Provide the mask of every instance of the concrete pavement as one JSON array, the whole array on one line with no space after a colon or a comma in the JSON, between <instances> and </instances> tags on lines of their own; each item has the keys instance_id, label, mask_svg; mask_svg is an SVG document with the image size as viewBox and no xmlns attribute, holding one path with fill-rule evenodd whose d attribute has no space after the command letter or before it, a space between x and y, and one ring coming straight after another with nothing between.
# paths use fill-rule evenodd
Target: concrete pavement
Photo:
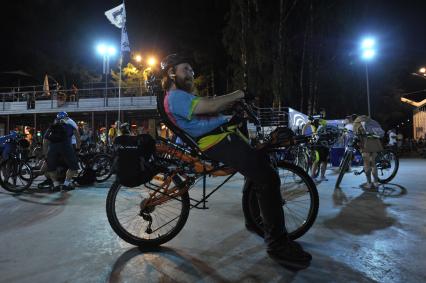
<instances>
[{"instance_id":1,"label":"concrete pavement","mask_svg":"<svg viewBox=\"0 0 426 283\"><path fill-rule=\"evenodd\" d=\"M327 282L426 282L426 246L424 242L426 234L426 179L426 159L403 159L397 177L389 184L381 187L377 192L363 190L357 186L365 181L363 176L345 175L340 190L334 190L335 175L329 170L329 181L319 184L320 206L318 218L312 229L298 241L314 256L309 269L297 272L286 270L268 258L261 239L245 230L241 206L242 176L236 176L209 200L209 210L191 210L187 224L177 237L156 251L142 251L120 240L111 229L106 218L105 205L108 184L99 184L90 188L79 188L74 191L51 193L34 190L30 193L14 196L0 188L0 282ZM220 179L210 179L207 184L217 183ZM196 196L201 190L195 189L190 195Z\"/></svg>"}]
</instances>

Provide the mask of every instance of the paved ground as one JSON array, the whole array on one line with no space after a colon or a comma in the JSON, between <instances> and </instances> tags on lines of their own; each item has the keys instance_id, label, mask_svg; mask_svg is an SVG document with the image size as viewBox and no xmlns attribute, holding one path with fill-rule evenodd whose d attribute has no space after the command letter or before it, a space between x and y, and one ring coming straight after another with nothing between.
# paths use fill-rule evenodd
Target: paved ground
<instances>
[{"instance_id":1,"label":"paved ground","mask_svg":"<svg viewBox=\"0 0 426 283\"><path fill-rule=\"evenodd\" d=\"M187 224L179 235L158 251L142 251L122 241L114 234L107 221L105 211L105 201L108 184L99 184L91 188L81 188L68 193L33 192L16 197L0 189L0 282L213 282L426 282L426 246L424 242L426 234L426 185L426 160L416 159L401 160L399 173L392 183L383 187L377 192L367 192L356 186L364 181L363 177L350 174L344 178L341 191L334 191L335 175L331 175L330 180L319 185L320 207L318 218L313 228L299 241L314 257L309 269L297 272L288 271L275 263L266 256L262 240L244 229L241 207L241 194L242 178L237 176L225 187L215 194L209 203L210 209L206 211L192 210ZM210 184L218 182L215 178Z\"/></svg>"}]
</instances>

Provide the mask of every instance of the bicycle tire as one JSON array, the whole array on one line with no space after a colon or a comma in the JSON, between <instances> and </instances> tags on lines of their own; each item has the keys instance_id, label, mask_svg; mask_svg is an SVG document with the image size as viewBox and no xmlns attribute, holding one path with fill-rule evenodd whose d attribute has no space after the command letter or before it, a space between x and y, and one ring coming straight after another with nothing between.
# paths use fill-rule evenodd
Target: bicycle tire
<instances>
[{"instance_id":1,"label":"bicycle tire","mask_svg":"<svg viewBox=\"0 0 426 283\"><path fill-rule=\"evenodd\" d=\"M384 184L390 182L396 175L398 171L399 167L399 159L396 153L392 150L387 149L382 152L379 153L376 158L376 164L377 162L377 158L380 158L380 154L387 153L393 154L395 162L395 166L392 173L388 178L382 179L380 177L378 178L380 183ZM379 171L379 166L378 169Z\"/></svg>"},{"instance_id":2,"label":"bicycle tire","mask_svg":"<svg viewBox=\"0 0 426 283\"><path fill-rule=\"evenodd\" d=\"M297 175L301 178L302 182L294 182L298 184L305 183L307 191L308 191L310 200L307 216L303 224L295 229L289 231L288 225L290 217L289 211L286 212L286 206L291 202L288 199L283 201L283 205L285 221L288 233L290 239L294 240L301 237L311 228L314 223L318 213L319 203L319 198L317 188L313 181L309 176L302 168L286 162L278 162L277 168L289 171L293 174ZM243 211L246 220L246 224L257 234L262 237L264 236L263 226L262 221L263 222L259 209L257 198L254 188L254 184L250 181L246 181L244 188L242 201ZM281 191L282 195L286 188L282 187Z\"/></svg>"},{"instance_id":3,"label":"bicycle tire","mask_svg":"<svg viewBox=\"0 0 426 283\"><path fill-rule=\"evenodd\" d=\"M3 188L8 191L14 193L20 193L28 189L31 185L33 181L33 176L31 168L27 163L20 161L15 160L17 159L7 159L0 163L0 183ZM9 183L9 178L10 176L8 171L7 176L7 180L5 180L5 173L8 168L5 168L11 164L12 163L14 164L10 165L13 166L13 174L16 176L20 176L22 181L23 179L26 183L25 185L18 187L16 185L16 177L15 180L15 185ZM29 178L22 178L21 173L23 165L24 167L25 165L25 170L28 170L29 174ZM19 170L19 172L16 171Z\"/></svg>"},{"instance_id":4,"label":"bicycle tire","mask_svg":"<svg viewBox=\"0 0 426 283\"><path fill-rule=\"evenodd\" d=\"M107 173L105 174L101 174L105 172L101 171L106 168L101 167L99 170L99 168L95 169L96 175L96 181L99 183L104 182L110 178L112 174L112 165L113 161L111 157L109 155L105 154L98 154L93 158L92 162L92 166L95 166L96 162L100 159L103 158L107 160L108 160L108 162L109 168L106 169Z\"/></svg>"},{"instance_id":5,"label":"bicycle tire","mask_svg":"<svg viewBox=\"0 0 426 283\"><path fill-rule=\"evenodd\" d=\"M109 190L106 202L106 207L107 217L110 224L115 233L123 240L133 245L146 248L153 247L157 247L169 241L175 237L181 230L184 226L187 220L189 215L190 205L190 200L188 192L183 193L180 197L182 205L178 220L175 226L165 234L155 238L145 238L135 235L130 232L124 227L120 221L117 216L116 206L117 195L122 187L121 185L116 182L114 182ZM139 203L138 207L139 211L141 203ZM142 228L138 229L141 233ZM141 215L137 215L143 219ZM156 207L152 208L156 210Z\"/></svg>"},{"instance_id":6,"label":"bicycle tire","mask_svg":"<svg viewBox=\"0 0 426 283\"><path fill-rule=\"evenodd\" d=\"M349 152L345 152L344 157L342 161L341 166L339 166L339 173L338 177L336 181L335 188L338 188L340 185L344 175L349 168L349 162L351 162L352 156L353 155Z\"/></svg>"}]
</instances>

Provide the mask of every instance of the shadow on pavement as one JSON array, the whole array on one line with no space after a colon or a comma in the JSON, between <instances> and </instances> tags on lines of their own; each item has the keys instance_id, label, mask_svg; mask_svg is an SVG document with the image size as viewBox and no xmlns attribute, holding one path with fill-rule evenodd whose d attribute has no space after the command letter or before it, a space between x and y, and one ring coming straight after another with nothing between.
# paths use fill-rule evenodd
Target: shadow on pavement
<instances>
[{"instance_id":1,"label":"shadow on pavement","mask_svg":"<svg viewBox=\"0 0 426 283\"><path fill-rule=\"evenodd\" d=\"M381 185L378 189L378 193L381 197L385 198L390 197L399 197L403 196L407 194L407 190L406 188L402 186L397 184L392 184L389 183Z\"/></svg>"},{"instance_id":2,"label":"shadow on pavement","mask_svg":"<svg viewBox=\"0 0 426 283\"><path fill-rule=\"evenodd\" d=\"M369 234L376 230L384 229L394 225L397 221L393 218L388 216L386 209L388 205L385 204L377 191L366 191L349 202L342 209L336 217L324 221L324 225L329 228L342 230L355 235L360 235ZM336 189L335 193L333 193L333 200L334 202L342 205L347 199L343 192Z\"/></svg>"},{"instance_id":3,"label":"shadow on pavement","mask_svg":"<svg viewBox=\"0 0 426 283\"><path fill-rule=\"evenodd\" d=\"M182 253L170 248L165 247L161 247L154 249L142 249L135 247L122 254L116 261L113 266L107 282L114 283L126 281L125 278L127 277L135 279L134 275L140 275L141 283L144 278L154 282L173 282L188 279L193 282L201 280L207 276L211 276L214 281L221 282L228 282L226 279L217 274L215 269L211 267L205 262L199 259ZM134 269L123 272L123 270L134 264L138 266L135 268L139 271L135 274Z\"/></svg>"}]
</instances>

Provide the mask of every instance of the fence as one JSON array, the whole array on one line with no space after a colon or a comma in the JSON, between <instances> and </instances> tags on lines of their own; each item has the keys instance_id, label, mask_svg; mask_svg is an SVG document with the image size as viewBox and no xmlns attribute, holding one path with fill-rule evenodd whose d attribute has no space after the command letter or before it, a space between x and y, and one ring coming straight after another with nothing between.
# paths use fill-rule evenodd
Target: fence
<instances>
[{"instance_id":1,"label":"fence","mask_svg":"<svg viewBox=\"0 0 426 283\"><path fill-rule=\"evenodd\" d=\"M16 91L0 93L1 103L0 110L7 112L12 112L44 110L56 110L60 108L81 109L117 108L120 104L121 107L137 107L151 109L156 107L156 102L155 97L149 96L148 93L142 93L140 88L135 87L129 88L121 88L120 103L119 102L119 90L116 86L111 88L99 88L79 89L61 90L39 91Z\"/></svg>"}]
</instances>

